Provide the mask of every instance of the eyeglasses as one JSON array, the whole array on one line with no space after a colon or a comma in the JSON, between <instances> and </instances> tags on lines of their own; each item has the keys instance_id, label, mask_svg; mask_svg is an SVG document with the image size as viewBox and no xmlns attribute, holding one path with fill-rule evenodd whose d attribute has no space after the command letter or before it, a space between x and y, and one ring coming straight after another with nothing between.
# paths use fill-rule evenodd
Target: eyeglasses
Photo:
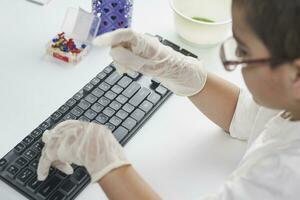
<instances>
[{"instance_id":1,"label":"eyeglasses","mask_svg":"<svg viewBox=\"0 0 300 200\"><path fill-rule=\"evenodd\" d=\"M222 46L221 44L220 53L220 57L225 69L228 71L232 71L236 69L239 66L244 66L248 64L267 64L271 63L271 59L270 58L252 59L247 59L243 58L243 56L241 50L238 45L237 41L232 37L223 42Z\"/></svg>"}]
</instances>

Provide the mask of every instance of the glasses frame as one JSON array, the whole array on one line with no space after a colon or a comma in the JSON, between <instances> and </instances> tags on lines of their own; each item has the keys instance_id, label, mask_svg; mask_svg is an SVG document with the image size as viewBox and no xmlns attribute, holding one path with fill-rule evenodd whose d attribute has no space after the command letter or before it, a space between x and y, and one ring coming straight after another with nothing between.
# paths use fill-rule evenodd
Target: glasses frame
<instances>
[{"instance_id":1,"label":"glasses frame","mask_svg":"<svg viewBox=\"0 0 300 200\"><path fill-rule=\"evenodd\" d=\"M224 67L226 71L232 71L236 69L239 65L246 64L269 64L273 61L271 60L273 59L269 58L251 59L247 59L239 61L237 60L227 60L225 54L225 50L224 46L226 42L230 39L233 39L233 37L226 39L221 45L220 52L220 57Z\"/></svg>"}]
</instances>

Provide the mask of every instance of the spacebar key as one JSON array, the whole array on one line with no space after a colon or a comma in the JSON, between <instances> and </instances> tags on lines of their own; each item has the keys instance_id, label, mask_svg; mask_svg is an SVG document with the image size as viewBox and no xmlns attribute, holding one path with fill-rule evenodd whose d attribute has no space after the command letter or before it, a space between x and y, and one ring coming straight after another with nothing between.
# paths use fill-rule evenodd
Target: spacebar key
<instances>
[{"instance_id":1,"label":"spacebar key","mask_svg":"<svg viewBox=\"0 0 300 200\"><path fill-rule=\"evenodd\" d=\"M59 184L62 180L62 179L56 176L52 177L49 181L48 179L44 184L42 184L38 191L38 194L42 199L46 199L50 194L50 193L54 191L54 190Z\"/></svg>"},{"instance_id":2,"label":"spacebar key","mask_svg":"<svg viewBox=\"0 0 300 200\"><path fill-rule=\"evenodd\" d=\"M144 88L142 88L130 99L129 103L133 105L133 106L137 106L150 94L150 90L149 89L142 87Z\"/></svg>"},{"instance_id":3,"label":"spacebar key","mask_svg":"<svg viewBox=\"0 0 300 200\"><path fill-rule=\"evenodd\" d=\"M133 82L121 93L128 98L130 98L141 88L140 84L137 83L137 82Z\"/></svg>"}]
</instances>

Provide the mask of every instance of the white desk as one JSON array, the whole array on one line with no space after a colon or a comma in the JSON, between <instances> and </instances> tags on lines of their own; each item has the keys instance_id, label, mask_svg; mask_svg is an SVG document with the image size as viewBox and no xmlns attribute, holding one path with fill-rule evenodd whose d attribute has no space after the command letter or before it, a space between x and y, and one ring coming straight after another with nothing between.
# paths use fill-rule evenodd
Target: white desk
<instances>
[{"instance_id":1,"label":"white desk","mask_svg":"<svg viewBox=\"0 0 300 200\"><path fill-rule=\"evenodd\" d=\"M41 7L23 0L0 0L0 17L0 89L1 93L0 104L0 135L1 139L0 152L0 157L3 156L69 98L111 61L107 49L96 48L76 67L67 67L48 61L43 58L46 42L60 31L60 26L68 6L80 6L90 11L90 0L55 0L46 6ZM245 143L232 139L211 122L192 105L187 98L177 97L173 95L144 126L132 140L125 147L126 154L140 173L161 196L166 199L194 199L208 192L215 192L222 183L234 169L245 151ZM159 34L173 41L190 50L203 58L207 69L215 72L225 78L238 84L242 84L240 73L225 73L219 61L217 48L198 50L184 44L177 36L174 31L171 11L166 0L134 0L133 28L139 31ZM106 199L99 186L95 184L89 186L79 195L77 199ZM0 188L1 199L26 199L1 181Z\"/></svg>"}]
</instances>

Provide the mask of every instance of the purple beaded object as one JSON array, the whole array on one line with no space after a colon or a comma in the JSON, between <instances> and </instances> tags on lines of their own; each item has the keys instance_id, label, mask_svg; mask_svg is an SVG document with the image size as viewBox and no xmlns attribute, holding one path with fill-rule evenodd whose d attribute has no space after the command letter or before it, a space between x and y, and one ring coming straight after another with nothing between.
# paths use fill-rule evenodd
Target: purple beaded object
<instances>
[{"instance_id":1,"label":"purple beaded object","mask_svg":"<svg viewBox=\"0 0 300 200\"><path fill-rule=\"evenodd\" d=\"M98 31L97 34L98 35L108 32L113 31L119 28L126 28L130 27L131 23L132 15L132 6L133 8L132 0L92 0L92 8L93 14L101 18L101 23Z\"/></svg>"}]
</instances>

